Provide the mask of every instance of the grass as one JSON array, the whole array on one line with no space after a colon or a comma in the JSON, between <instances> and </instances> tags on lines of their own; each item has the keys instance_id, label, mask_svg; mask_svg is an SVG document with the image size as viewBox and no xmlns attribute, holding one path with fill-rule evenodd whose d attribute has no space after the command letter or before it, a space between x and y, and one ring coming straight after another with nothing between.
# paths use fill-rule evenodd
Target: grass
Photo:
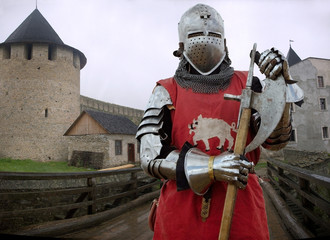
<instances>
[{"instance_id":1,"label":"grass","mask_svg":"<svg viewBox=\"0 0 330 240\"><path fill-rule=\"evenodd\" d=\"M67 162L56 162L52 161L46 162L40 162L27 159L28 160L16 160L8 158L0 158L0 171L13 172L75 172L90 171L94 171L94 169L78 167L68 166Z\"/></svg>"},{"instance_id":2,"label":"grass","mask_svg":"<svg viewBox=\"0 0 330 240\"><path fill-rule=\"evenodd\" d=\"M260 169L268 167L267 166L267 162L260 162L255 166L255 170L259 170Z\"/></svg>"}]
</instances>

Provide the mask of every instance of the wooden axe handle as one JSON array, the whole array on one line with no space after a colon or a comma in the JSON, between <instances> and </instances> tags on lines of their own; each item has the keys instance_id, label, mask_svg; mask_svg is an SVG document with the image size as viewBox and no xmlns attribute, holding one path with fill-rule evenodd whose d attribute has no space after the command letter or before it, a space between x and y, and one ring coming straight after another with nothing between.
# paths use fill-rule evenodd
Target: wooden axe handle
<instances>
[{"instance_id":1,"label":"wooden axe handle","mask_svg":"<svg viewBox=\"0 0 330 240\"><path fill-rule=\"evenodd\" d=\"M225 240L229 239L230 230L232 219L235 203L236 199L237 189L235 185L229 183L227 189L224 207L222 217L220 231L218 240ZM242 110L242 112L239 127L237 135L234 149L234 153L241 155L244 153L250 121L251 113L251 109L246 108Z\"/></svg>"}]
</instances>

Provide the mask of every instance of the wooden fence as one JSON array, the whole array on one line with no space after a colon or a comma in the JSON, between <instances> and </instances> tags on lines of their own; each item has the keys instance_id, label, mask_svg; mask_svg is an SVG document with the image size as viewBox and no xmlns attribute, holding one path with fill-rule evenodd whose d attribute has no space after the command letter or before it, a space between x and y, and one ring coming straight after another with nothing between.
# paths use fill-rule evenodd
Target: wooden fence
<instances>
[{"instance_id":1,"label":"wooden fence","mask_svg":"<svg viewBox=\"0 0 330 240\"><path fill-rule=\"evenodd\" d=\"M289 165L277 160L271 159L267 159L267 171L270 181L280 195L285 201L291 211L304 226L316 236L330 236L330 179L329 175L316 174L315 172ZM285 226L288 223L284 222Z\"/></svg>"},{"instance_id":2,"label":"wooden fence","mask_svg":"<svg viewBox=\"0 0 330 240\"><path fill-rule=\"evenodd\" d=\"M146 193L159 189L161 182L147 176L143 173L141 168L137 168L90 172L58 173L29 173L7 172L0 172L0 215L1 227L0 231L16 231L23 226L49 221L67 219L79 216L98 213L113 208L138 197Z\"/></svg>"}]
</instances>

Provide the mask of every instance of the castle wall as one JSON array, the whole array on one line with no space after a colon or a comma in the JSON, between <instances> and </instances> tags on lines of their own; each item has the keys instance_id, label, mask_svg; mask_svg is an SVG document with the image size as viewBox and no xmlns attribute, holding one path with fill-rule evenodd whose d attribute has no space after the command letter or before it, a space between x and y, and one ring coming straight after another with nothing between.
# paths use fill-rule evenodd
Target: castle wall
<instances>
[{"instance_id":1,"label":"castle wall","mask_svg":"<svg viewBox=\"0 0 330 240\"><path fill-rule=\"evenodd\" d=\"M81 112L88 109L106 112L118 115L122 115L128 118L138 126L143 116L144 112L143 110L136 109L118 105L109 103L94 99L84 96L80 96Z\"/></svg>"},{"instance_id":2,"label":"castle wall","mask_svg":"<svg viewBox=\"0 0 330 240\"><path fill-rule=\"evenodd\" d=\"M49 47L48 44L11 44L10 47L2 45L0 48L0 114L0 157L9 157L17 159L30 159L42 161L53 160L66 160L68 155L67 144L67 140L63 135L70 126L79 115L80 111L80 78L79 57L74 57L72 50L63 46Z\"/></svg>"}]
</instances>

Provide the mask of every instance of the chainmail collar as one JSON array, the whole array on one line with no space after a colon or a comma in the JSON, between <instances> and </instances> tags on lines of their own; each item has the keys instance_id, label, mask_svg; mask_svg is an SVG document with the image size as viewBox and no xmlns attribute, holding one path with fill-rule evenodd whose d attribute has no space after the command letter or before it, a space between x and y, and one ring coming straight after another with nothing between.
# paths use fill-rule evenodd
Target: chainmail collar
<instances>
[{"instance_id":1,"label":"chainmail collar","mask_svg":"<svg viewBox=\"0 0 330 240\"><path fill-rule=\"evenodd\" d=\"M217 93L221 90L225 90L229 85L232 77L234 73L233 67L230 67L231 62L229 59L229 64L226 60L220 65L220 69L219 73L205 76L204 75L194 74L189 73L187 69L189 64L187 60L183 57L181 60L174 76L174 78L179 85L183 88L187 89L191 88L194 92L199 93L212 94Z\"/></svg>"}]
</instances>

